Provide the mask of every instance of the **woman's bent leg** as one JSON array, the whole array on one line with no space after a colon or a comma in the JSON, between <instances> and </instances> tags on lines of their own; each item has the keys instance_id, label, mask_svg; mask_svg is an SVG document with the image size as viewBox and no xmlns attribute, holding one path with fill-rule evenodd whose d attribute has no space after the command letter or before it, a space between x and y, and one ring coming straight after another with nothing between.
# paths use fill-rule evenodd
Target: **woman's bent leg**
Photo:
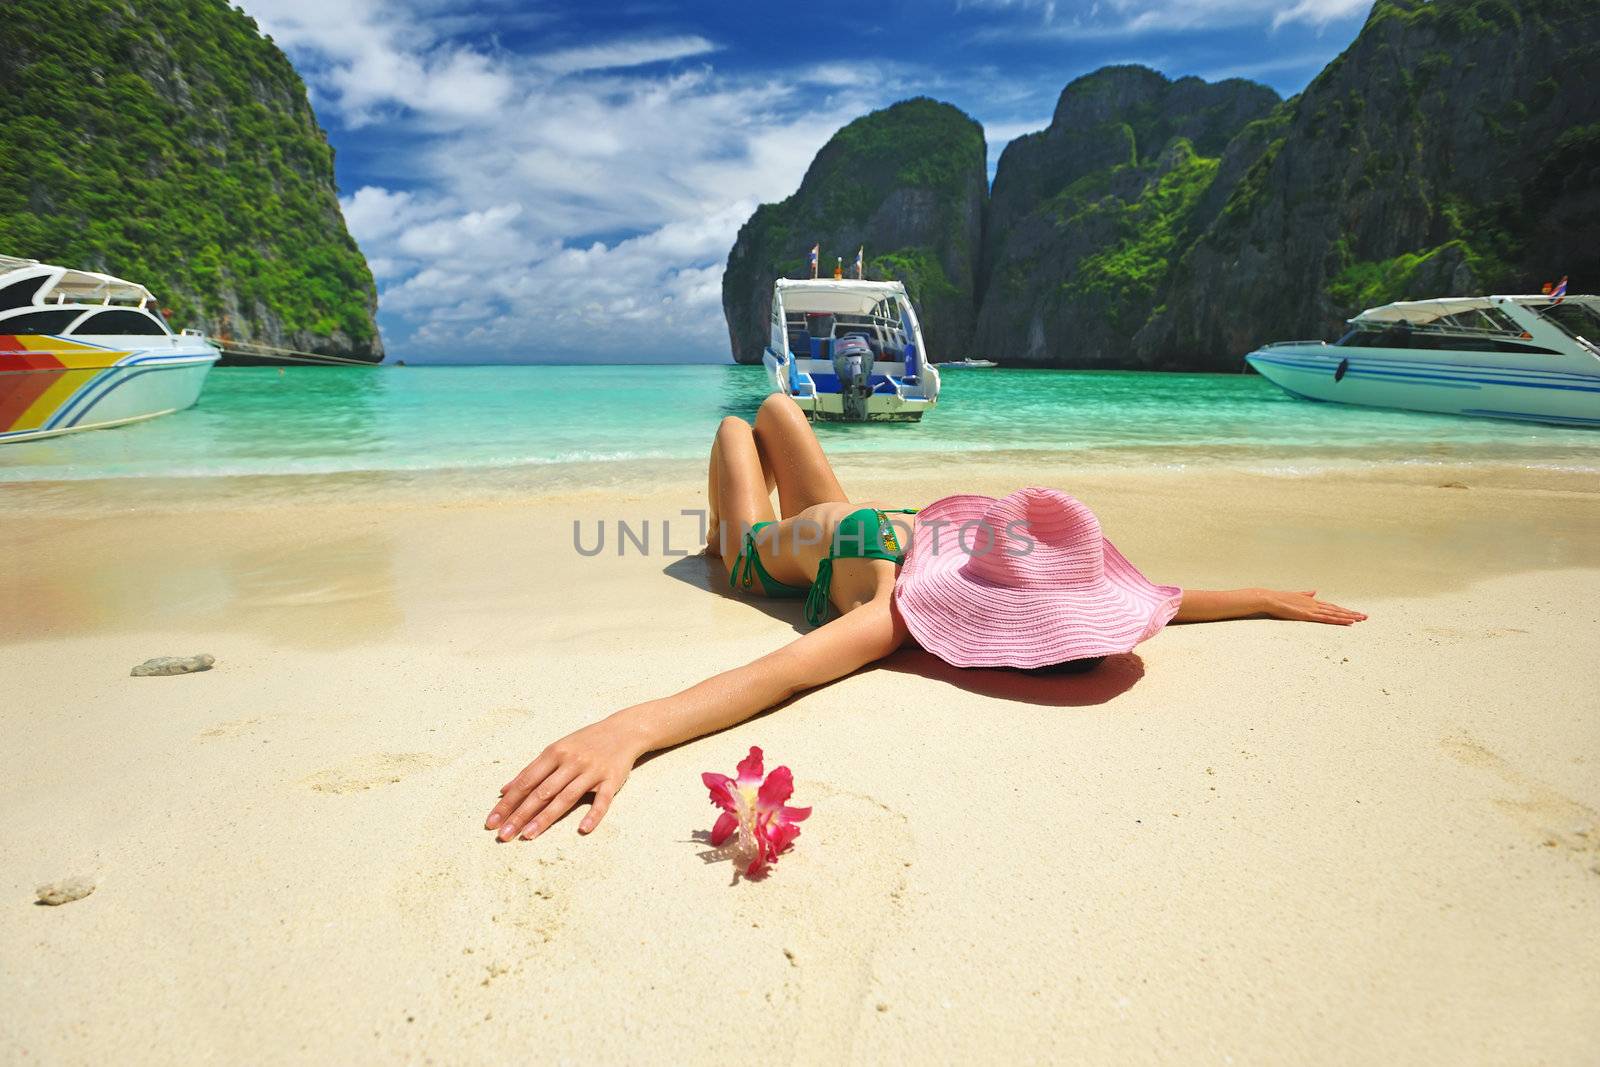
<instances>
[{"instance_id":1,"label":"woman's bent leg","mask_svg":"<svg viewBox=\"0 0 1600 1067\"><path fill-rule=\"evenodd\" d=\"M709 513L708 518L708 554L721 556L729 565L737 555L744 534L754 523L773 521L776 517L773 511L768 482L750 425L742 420L731 416L724 419L717 430L711 453L708 478Z\"/></svg>"},{"instance_id":2,"label":"woman's bent leg","mask_svg":"<svg viewBox=\"0 0 1600 1067\"><path fill-rule=\"evenodd\" d=\"M848 498L836 478L817 438L804 414L790 398L774 392L761 404L755 423L754 438L762 464L775 482L782 516L789 518L816 504L826 502L847 502Z\"/></svg>"}]
</instances>

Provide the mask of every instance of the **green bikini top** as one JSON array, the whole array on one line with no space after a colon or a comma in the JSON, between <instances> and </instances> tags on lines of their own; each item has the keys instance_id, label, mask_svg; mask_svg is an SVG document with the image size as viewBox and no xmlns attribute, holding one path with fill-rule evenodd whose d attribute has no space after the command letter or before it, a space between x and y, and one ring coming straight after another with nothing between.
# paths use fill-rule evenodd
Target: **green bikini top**
<instances>
[{"instance_id":1,"label":"green bikini top","mask_svg":"<svg viewBox=\"0 0 1600 1067\"><path fill-rule=\"evenodd\" d=\"M919 509L913 508L880 510L865 507L851 513L841 520L835 532L831 553L819 562L816 577L806 598L805 609L807 623L818 627L826 620L831 604L829 599L834 559L881 559L900 564L904 557L894 526L887 517L888 513L913 514Z\"/></svg>"}]
</instances>

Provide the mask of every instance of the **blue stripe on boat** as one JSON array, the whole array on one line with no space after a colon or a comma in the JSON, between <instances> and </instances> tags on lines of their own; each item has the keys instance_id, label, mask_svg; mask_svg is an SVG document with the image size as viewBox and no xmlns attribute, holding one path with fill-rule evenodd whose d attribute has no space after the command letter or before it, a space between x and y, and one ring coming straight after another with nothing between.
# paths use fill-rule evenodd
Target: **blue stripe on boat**
<instances>
[{"instance_id":1,"label":"blue stripe on boat","mask_svg":"<svg viewBox=\"0 0 1600 1067\"><path fill-rule=\"evenodd\" d=\"M1477 388L1489 384L1535 389L1589 392L1600 393L1600 378L1577 375L1573 377L1593 384L1582 385L1524 381L1457 374L1451 375L1360 368L1353 360L1346 377L1382 377L1426 383L1478 383L1470 385L1457 385L1458 388ZM1320 361L1296 362L1250 355L1247 359L1253 364L1257 362L1303 370L1325 370L1328 366Z\"/></svg>"},{"instance_id":2,"label":"blue stripe on boat","mask_svg":"<svg viewBox=\"0 0 1600 1067\"><path fill-rule=\"evenodd\" d=\"M1514 374L1570 379L1580 381L1594 381L1600 378L1600 374L1482 365L1468 366L1458 363L1432 361L1391 359L1386 358L1376 361L1388 366L1451 370L1471 369L1487 373ZM1320 361L1327 360L1329 365L1336 365L1339 360L1350 357L1353 365L1356 360L1349 353L1362 351L1358 349L1343 349L1330 346L1326 354L1296 353L1292 355L1303 360ZM1254 352L1245 358L1256 358ZM1365 362L1375 362L1370 357ZM1314 366L1321 364L1313 361Z\"/></svg>"}]
</instances>

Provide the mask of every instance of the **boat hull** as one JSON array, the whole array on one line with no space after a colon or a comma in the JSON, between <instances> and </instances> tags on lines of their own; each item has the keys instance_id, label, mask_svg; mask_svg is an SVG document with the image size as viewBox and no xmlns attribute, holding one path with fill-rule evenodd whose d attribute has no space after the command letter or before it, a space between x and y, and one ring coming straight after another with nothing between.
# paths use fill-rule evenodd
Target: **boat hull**
<instances>
[{"instance_id":1,"label":"boat hull","mask_svg":"<svg viewBox=\"0 0 1600 1067\"><path fill-rule=\"evenodd\" d=\"M929 405L925 402L902 403L892 408L886 403L873 403L878 397L869 402L865 422L918 422ZM827 402L828 396L814 398L795 398L801 409L817 421L860 421L849 418L843 411L841 401L837 410L830 410ZM882 398L891 401L897 398Z\"/></svg>"},{"instance_id":2,"label":"boat hull","mask_svg":"<svg viewBox=\"0 0 1600 1067\"><path fill-rule=\"evenodd\" d=\"M210 345L190 337L63 339L50 336L0 336L0 445L126 424L186 409L196 402L209 372L217 360L217 352Z\"/></svg>"},{"instance_id":3,"label":"boat hull","mask_svg":"<svg viewBox=\"0 0 1600 1067\"><path fill-rule=\"evenodd\" d=\"M1522 360L1495 359L1496 353L1368 349L1313 343L1288 343L1269 346L1249 354L1245 359L1257 371L1290 394L1306 399L1363 406L1600 428L1600 361L1595 362L1595 373L1539 367Z\"/></svg>"}]
</instances>

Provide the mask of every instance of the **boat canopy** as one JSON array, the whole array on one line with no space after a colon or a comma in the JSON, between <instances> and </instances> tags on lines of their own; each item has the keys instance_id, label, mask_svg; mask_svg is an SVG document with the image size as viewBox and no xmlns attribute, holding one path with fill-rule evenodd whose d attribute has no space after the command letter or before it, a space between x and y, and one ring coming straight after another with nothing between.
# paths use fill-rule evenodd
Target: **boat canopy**
<instances>
[{"instance_id":1,"label":"boat canopy","mask_svg":"<svg viewBox=\"0 0 1600 1067\"><path fill-rule=\"evenodd\" d=\"M141 306L153 299L153 294L143 285L105 274L43 264L36 260L0 255L0 274L27 268L42 268L56 275L52 283L42 296L45 303L109 304L116 302L126 302Z\"/></svg>"},{"instance_id":2,"label":"boat canopy","mask_svg":"<svg viewBox=\"0 0 1600 1067\"><path fill-rule=\"evenodd\" d=\"M1406 322L1416 324L1428 323L1444 317L1470 311L1491 309L1504 298L1479 297L1452 297L1423 300L1397 302L1365 310L1349 322L1388 323Z\"/></svg>"},{"instance_id":3,"label":"boat canopy","mask_svg":"<svg viewBox=\"0 0 1600 1067\"><path fill-rule=\"evenodd\" d=\"M906 290L900 281L875 281L844 279L777 279L776 288L786 310L859 315L868 315L881 302L891 297L906 298Z\"/></svg>"},{"instance_id":4,"label":"boat canopy","mask_svg":"<svg viewBox=\"0 0 1600 1067\"><path fill-rule=\"evenodd\" d=\"M1506 304L1521 306L1541 307L1564 302L1592 306L1596 303L1596 297L1574 294L1559 299L1547 294L1505 295L1474 297L1454 297L1398 302L1367 309L1348 321L1352 324L1395 323L1426 324L1445 317L1472 311L1487 311Z\"/></svg>"}]
</instances>

